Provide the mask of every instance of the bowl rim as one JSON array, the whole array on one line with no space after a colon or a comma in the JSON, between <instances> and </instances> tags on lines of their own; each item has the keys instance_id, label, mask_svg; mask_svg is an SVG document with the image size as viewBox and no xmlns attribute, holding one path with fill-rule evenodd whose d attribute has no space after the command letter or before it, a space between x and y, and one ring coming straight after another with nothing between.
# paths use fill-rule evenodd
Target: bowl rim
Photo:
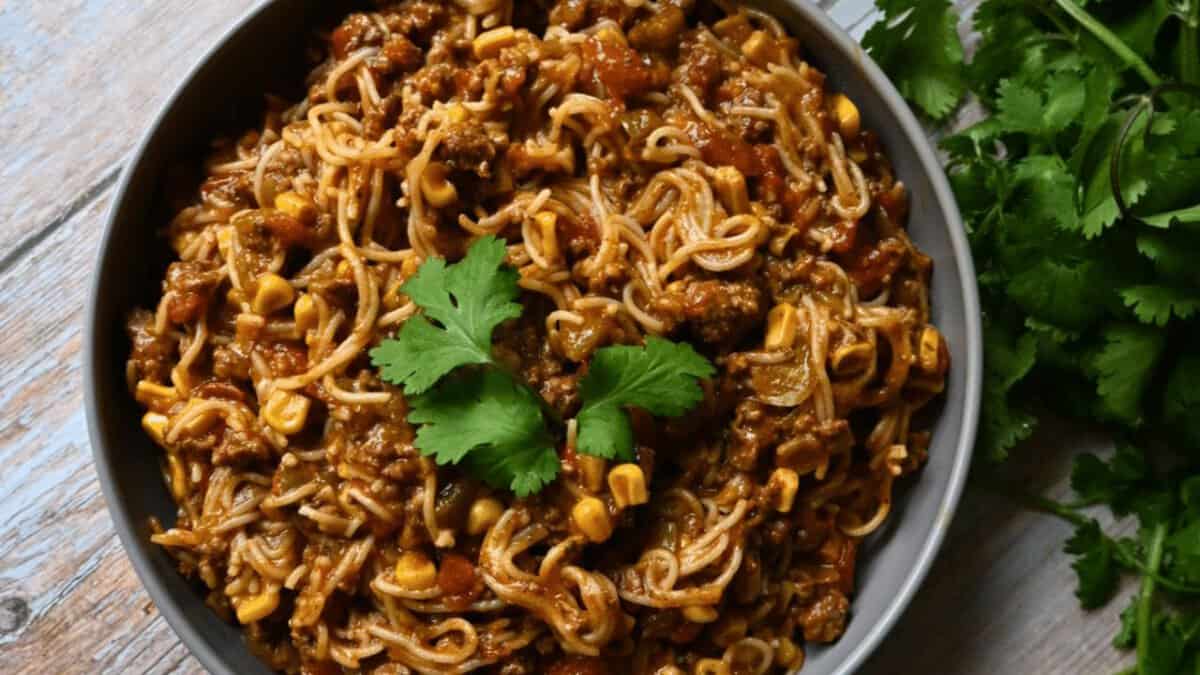
<instances>
[{"instance_id":1,"label":"bowl rim","mask_svg":"<svg viewBox=\"0 0 1200 675\"><path fill-rule=\"evenodd\" d=\"M962 414L954 447L955 456L934 521L918 553L916 563L867 634L834 670L833 675L851 675L864 664L901 617L927 576L945 539L964 488L972 457L980 412L983 362L981 310L973 260L958 206L943 169L919 120L878 65L848 33L834 22L825 9L812 0L781 0L805 23L833 45L837 57L855 60L864 82L880 96L888 110L894 114L900 130L913 147L918 162L930 181L960 275L966 362L956 367L965 368ZM189 650L208 671L221 674L232 673L225 658L204 639L172 595L144 550L128 504L117 494L114 464L101 433L96 364L99 332L110 328L96 325L103 277L99 263L111 254L117 216L134 174L166 118L203 68L235 36L253 22L277 0L261 0L224 29L173 88L157 110L128 159L106 213L86 308L83 359L86 416L93 461L113 525L138 577L161 614Z\"/></svg>"}]
</instances>

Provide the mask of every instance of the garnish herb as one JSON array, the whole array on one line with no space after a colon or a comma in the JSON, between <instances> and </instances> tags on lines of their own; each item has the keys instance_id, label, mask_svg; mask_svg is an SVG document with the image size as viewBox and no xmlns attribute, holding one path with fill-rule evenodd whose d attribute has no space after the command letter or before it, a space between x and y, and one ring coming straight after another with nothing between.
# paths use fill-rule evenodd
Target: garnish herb
<instances>
[{"instance_id":1,"label":"garnish herb","mask_svg":"<svg viewBox=\"0 0 1200 675\"><path fill-rule=\"evenodd\" d=\"M397 385L402 385L408 395L421 394L457 367L473 364L495 364L491 351L492 332L501 322L520 316L523 307L515 301L519 294L517 270L503 264L506 253L505 243L488 235L472 246L463 260L454 265L447 265L443 259L432 258L424 262L400 290L424 311L403 324L395 340L384 340L371 354L373 364L381 369L381 377Z\"/></svg>"},{"instance_id":2,"label":"garnish herb","mask_svg":"<svg viewBox=\"0 0 1200 675\"><path fill-rule=\"evenodd\" d=\"M1124 573L1141 579L1114 644L1135 650L1137 674L1200 672L1200 432L1200 204L1200 0L985 0L975 8L973 56L966 60L958 35L959 19L947 0L876 0L884 18L866 33L864 44L911 101L933 121L946 121L967 93L982 120L942 140L949 175L969 230L984 305L986 374L979 453L1000 461L1049 414L1098 422L1118 440L1117 450L1108 460L1085 454L1076 459L1071 483L1081 502L1064 504L1023 493L1014 496L1075 526L1065 551L1073 556L1081 605L1091 609L1108 603ZM1138 537L1118 540L1106 534L1087 510L1105 505L1118 517L1137 517Z\"/></svg>"},{"instance_id":3,"label":"garnish herb","mask_svg":"<svg viewBox=\"0 0 1200 675\"><path fill-rule=\"evenodd\" d=\"M405 322L395 338L385 340L369 354L384 380L403 387L411 402L410 422L419 426L415 446L439 464L461 465L485 482L524 497L539 491L556 478L560 467L555 446L563 431L560 424L547 428L547 407L540 396L492 358L492 333L498 325L521 314L517 271L504 264L505 244L490 235L475 242L461 262L451 265L440 259L428 259L400 289L424 312ZM649 336L645 346L611 346L596 351L580 384L582 408L578 416L578 451L607 458L633 459L633 433L625 409L633 405L659 416L679 416L693 408L704 396L697 380L713 376L715 368L688 345Z\"/></svg>"},{"instance_id":4,"label":"garnish herb","mask_svg":"<svg viewBox=\"0 0 1200 675\"><path fill-rule=\"evenodd\" d=\"M439 465L458 464L465 459L467 467L472 473L495 487L510 489L521 497L535 493L558 476L559 463L553 440L546 429L541 407L535 393L499 371L485 370L468 377L451 378L445 384L411 400L410 422L422 425L418 430L416 444L424 454L433 456Z\"/></svg>"},{"instance_id":5,"label":"garnish herb","mask_svg":"<svg viewBox=\"0 0 1200 675\"><path fill-rule=\"evenodd\" d=\"M580 393L584 404L578 416L579 428L578 445L581 452L609 459L633 460L633 434L625 407L635 406L657 415L673 417L684 414L704 398L697 379L712 377L715 371L712 365L689 346L654 337L647 337L645 347L615 346L598 350L580 384Z\"/></svg>"}]
</instances>

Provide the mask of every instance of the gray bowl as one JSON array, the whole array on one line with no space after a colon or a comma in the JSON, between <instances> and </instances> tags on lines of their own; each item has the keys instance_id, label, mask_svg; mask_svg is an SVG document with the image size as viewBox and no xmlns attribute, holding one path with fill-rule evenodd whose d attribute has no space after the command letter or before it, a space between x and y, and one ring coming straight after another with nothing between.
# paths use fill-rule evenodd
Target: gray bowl
<instances>
[{"instance_id":1,"label":"gray bowl","mask_svg":"<svg viewBox=\"0 0 1200 675\"><path fill-rule=\"evenodd\" d=\"M122 327L129 310L154 304L168 252L155 233L172 215L164 197L168 171L199 157L213 136L257 125L264 91L300 94L301 66L282 68L271 63L303 64L303 45L313 26L332 19L330 4L347 11L347 3L320 3L313 0L273 0L256 9L231 29L178 87L144 137L125 172L109 214L87 318L85 368L88 419L95 462L115 527L137 572L160 611L202 664L215 675L270 673L245 647L237 628L218 620L161 549L149 543L149 517L173 523L175 508L158 470L160 453L140 429L140 410L127 392L123 377L129 346ZM911 190L911 236L936 261L933 282L934 321L945 334L953 358L945 403L935 428L929 462L918 480L909 482L884 530L871 538L861 559L858 587L847 632L835 645L811 649L802 675L845 675L858 669L900 616L929 570L958 502L968 469L978 416L982 362L980 316L973 266L957 208L939 163L915 117L877 66L813 3L807 0L764 0L760 5L785 21L835 88L846 92L860 107L864 126L879 133L898 174Z\"/></svg>"}]
</instances>

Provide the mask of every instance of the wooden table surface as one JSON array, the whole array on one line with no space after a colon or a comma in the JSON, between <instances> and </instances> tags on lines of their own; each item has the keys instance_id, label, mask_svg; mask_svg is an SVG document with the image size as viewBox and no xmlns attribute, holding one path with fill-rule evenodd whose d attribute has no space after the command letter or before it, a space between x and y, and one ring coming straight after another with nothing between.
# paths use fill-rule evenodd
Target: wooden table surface
<instances>
[{"instance_id":1,"label":"wooden table surface","mask_svg":"<svg viewBox=\"0 0 1200 675\"><path fill-rule=\"evenodd\" d=\"M6 158L0 165L0 493L0 673L203 673L155 608L135 576L113 530L92 464L83 408L80 353L85 302L103 222L118 176L139 136L169 92L226 27L254 3L231 0L0 0L0 146ZM1120 607L1087 614L1078 608L1069 560L1059 552L1068 527L1045 516L1028 513L1001 499L968 491L934 571L895 631L864 672L870 675L913 673L952 674L1108 673L1128 661L1109 647ZM1045 438L1042 451L1007 469L1035 488L1064 493L1068 463L1058 442ZM858 37L871 21L869 0L825 0L822 4ZM958 3L967 13L978 0Z\"/></svg>"}]
</instances>

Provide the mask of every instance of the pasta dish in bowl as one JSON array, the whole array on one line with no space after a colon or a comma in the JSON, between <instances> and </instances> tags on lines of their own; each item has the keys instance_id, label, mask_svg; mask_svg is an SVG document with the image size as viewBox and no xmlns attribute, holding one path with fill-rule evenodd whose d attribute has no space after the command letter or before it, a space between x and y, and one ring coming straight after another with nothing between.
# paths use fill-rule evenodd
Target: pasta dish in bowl
<instances>
[{"instance_id":1,"label":"pasta dish in bowl","mask_svg":"<svg viewBox=\"0 0 1200 675\"><path fill-rule=\"evenodd\" d=\"M852 98L834 89L776 17L754 8L708 1L562 0L556 3L402 1L350 14L316 39L303 98L269 98L259 126L213 143L200 180L177 190L174 216L159 225L171 250L157 301L127 312L126 385L143 410L141 425L158 446L176 518L154 520L149 534L221 619L242 626L251 651L272 670L299 673L768 673L801 669L811 646L838 641L853 618L857 563L864 539L887 523L901 486L921 478L952 358L931 306L932 261L908 236L909 192Z\"/></svg>"}]
</instances>

